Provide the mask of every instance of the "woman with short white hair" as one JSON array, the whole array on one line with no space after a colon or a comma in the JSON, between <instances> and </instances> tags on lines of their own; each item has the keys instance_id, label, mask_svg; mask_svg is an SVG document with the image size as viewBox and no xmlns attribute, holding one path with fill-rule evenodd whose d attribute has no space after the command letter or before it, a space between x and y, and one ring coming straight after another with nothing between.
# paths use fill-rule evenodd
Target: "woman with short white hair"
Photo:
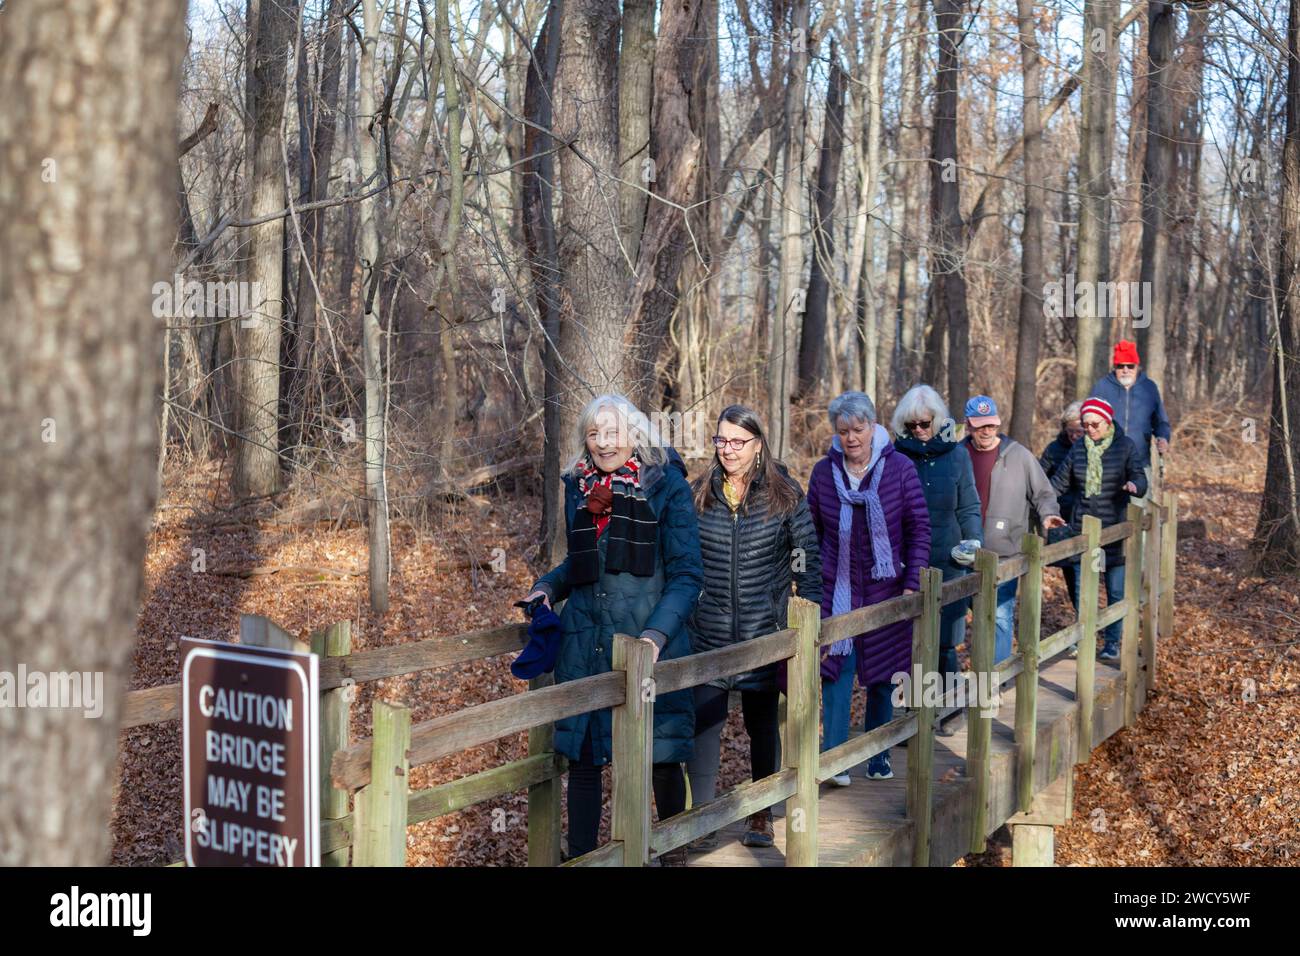
<instances>
[{"instance_id":1,"label":"woman with short white hair","mask_svg":"<svg viewBox=\"0 0 1300 956\"><path fill-rule=\"evenodd\" d=\"M965 553L971 553L980 545L982 537L981 508L969 454L954 454L960 447L947 406L937 392L928 385L920 384L905 393L896 407L891 423L895 436L895 447L912 461L920 479L930 520L929 565L940 570L945 581L968 574L968 568L954 559L953 550L961 546ZM942 606L941 610L939 670L941 674L956 674L961 672L956 649L965 640L965 616L968 598ZM940 736L952 736L961 725L962 716L960 712L956 718L938 729Z\"/></svg>"},{"instance_id":2,"label":"woman with short white hair","mask_svg":"<svg viewBox=\"0 0 1300 956\"><path fill-rule=\"evenodd\" d=\"M554 672L558 683L611 671L614 633L637 635L652 645L655 658L667 660L692 653L687 625L704 584L697 519L685 468L675 450L665 446L648 418L625 397L611 393L593 399L579 417L576 454L563 476L568 552L563 562L536 582L528 600L541 596L548 605L564 601L560 614L562 634ZM596 849L602 802L601 769L612 757L611 710L603 709L555 721L555 750L569 758L569 856L575 857ZM658 695L654 703L653 786L659 818L666 819L685 809L685 779L681 764L691 757L694 737L694 694L689 688ZM685 863L685 850L665 854L664 862Z\"/></svg>"}]
</instances>

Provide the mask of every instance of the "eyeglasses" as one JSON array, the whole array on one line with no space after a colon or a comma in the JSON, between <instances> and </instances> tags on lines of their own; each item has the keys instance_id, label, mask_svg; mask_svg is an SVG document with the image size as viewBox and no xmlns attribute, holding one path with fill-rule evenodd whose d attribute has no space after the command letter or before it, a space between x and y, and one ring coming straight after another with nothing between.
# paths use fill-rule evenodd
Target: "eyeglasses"
<instances>
[{"instance_id":1,"label":"eyeglasses","mask_svg":"<svg viewBox=\"0 0 1300 956\"><path fill-rule=\"evenodd\" d=\"M905 427L909 430L929 429L932 424L932 418L931 420L919 421L905 422Z\"/></svg>"},{"instance_id":2,"label":"eyeglasses","mask_svg":"<svg viewBox=\"0 0 1300 956\"><path fill-rule=\"evenodd\" d=\"M1131 370L1137 368L1136 364L1128 363L1121 364L1116 364L1115 367L1118 370Z\"/></svg>"},{"instance_id":3,"label":"eyeglasses","mask_svg":"<svg viewBox=\"0 0 1300 956\"><path fill-rule=\"evenodd\" d=\"M721 449L729 447L734 451L741 451L747 443L751 441L757 440L757 437L746 439L735 438L729 439L716 435L712 437L712 441L716 448Z\"/></svg>"},{"instance_id":4,"label":"eyeglasses","mask_svg":"<svg viewBox=\"0 0 1300 956\"><path fill-rule=\"evenodd\" d=\"M995 424L988 424L974 427L971 430L975 432L990 432L995 431L999 426Z\"/></svg>"},{"instance_id":5,"label":"eyeglasses","mask_svg":"<svg viewBox=\"0 0 1300 956\"><path fill-rule=\"evenodd\" d=\"M1100 420L1083 422L1083 428L1089 431L1098 431L1106 429L1109 425L1109 423Z\"/></svg>"}]
</instances>

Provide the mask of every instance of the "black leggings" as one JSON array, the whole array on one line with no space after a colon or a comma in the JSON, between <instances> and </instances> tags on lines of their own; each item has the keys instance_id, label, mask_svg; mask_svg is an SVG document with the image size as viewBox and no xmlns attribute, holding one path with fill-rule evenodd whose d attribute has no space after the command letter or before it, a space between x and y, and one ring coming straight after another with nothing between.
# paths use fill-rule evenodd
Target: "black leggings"
<instances>
[{"instance_id":1,"label":"black leggings","mask_svg":"<svg viewBox=\"0 0 1300 956\"><path fill-rule=\"evenodd\" d=\"M597 849L603 799L602 782L602 766L594 763L590 722L579 760L569 762L568 775L569 857L573 858ZM655 763L652 772L652 787L659 820L664 820L684 811L686 799L685 776L679 763Z\"/></svg>"},{"instance_id":2,"label":"black leggings","mask_svg":"<svg viewBox=\"0 0 1300 956\"><path fill-rule=\"evenodd\" d=\"M720 762L720 737L728 712L729 690L701 684L695 688L696 734L694 754L687 766L692 788L692 804L697 806L714 799ZM774 773L778 770L779 732L778 706L780 693L774 689L770 691L741 691L741 700L744 725L750 740L751 779L756 781Z\"/></svg>"}]
</instances>

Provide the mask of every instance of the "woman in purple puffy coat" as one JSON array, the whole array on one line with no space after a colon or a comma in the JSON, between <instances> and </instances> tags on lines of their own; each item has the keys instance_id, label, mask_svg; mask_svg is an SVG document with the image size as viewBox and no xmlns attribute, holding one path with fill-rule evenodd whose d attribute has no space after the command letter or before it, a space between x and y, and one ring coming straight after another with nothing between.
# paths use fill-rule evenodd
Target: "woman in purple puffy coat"
<instances>
[{"instance_id":1,"label":"woman in purple puffy coat","mask_svg":"<svg viewBox=\"0 0 1300 956\"><path fill-rule=\"evenodd\" d=\"M819 536L823 581L822 616L836 615L920 589L920 572L929 562L930 524L923 490L913 462L894 449L887 430L878 424L875 406L865 393L850 391L832 401L827 412L836 434L825 457L813 467L806 498ZM882 725L893 719L891 676L911 669L912 623L908 619L831 645L822 660L823 751L847 741L854 674L867 690L866 731ZM888 751L868 761L868 777L885 780L893 776ZM838 786L850 785L848 773L831 779Z\"/></svg>"}]
</instances>

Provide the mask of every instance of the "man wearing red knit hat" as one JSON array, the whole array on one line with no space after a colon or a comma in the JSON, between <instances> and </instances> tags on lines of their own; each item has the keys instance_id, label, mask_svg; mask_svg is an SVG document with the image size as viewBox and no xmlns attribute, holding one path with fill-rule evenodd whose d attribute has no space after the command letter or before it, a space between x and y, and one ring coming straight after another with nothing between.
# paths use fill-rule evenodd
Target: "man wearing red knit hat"
<instances>
[{"instance_id":1,"label":"man wearing red knit hat","mask_svg":"<svg viewBox=\"0 0 1300 956\"><path fill-rule=\"evenodd\" d=\"M1114 347L1111 373L1098 381L1091 391L1091 396L1103 399L1113 407L1115 422L1137 447L1138 463L1145 469L1150 466L1150 439L1155 436L1158 453L1163 455L1167 452L1171 431L1170 423L1161 398L1159 387L1141 371L1136 342L1121 340Z\"/></svg>"}]
</instances>

